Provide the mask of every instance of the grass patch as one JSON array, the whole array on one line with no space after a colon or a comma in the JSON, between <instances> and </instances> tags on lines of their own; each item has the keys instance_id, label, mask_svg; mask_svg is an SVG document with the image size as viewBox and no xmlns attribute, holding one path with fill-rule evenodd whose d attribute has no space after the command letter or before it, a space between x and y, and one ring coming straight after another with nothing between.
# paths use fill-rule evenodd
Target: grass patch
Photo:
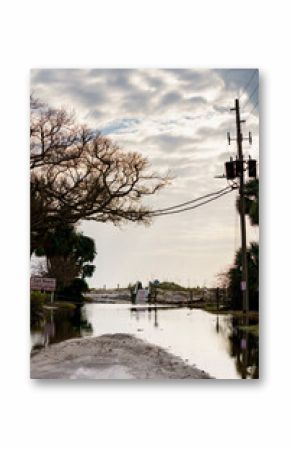
<instances>
[{"instance_id":1,"label":"grass patch","mask_svg":"<svg viewBox=\"0 0 290 449\"><path fill-rule=\"evenodd\" d=\"M76 308L76 304L66 301L55 301L54 303L53 301L53 306L63 309L70 310L74 310Z\"/></svg>"},{"instance_id":2,"label":"grass patch","mask_svg":"<svg viewBox=\"0 0 290 449\"><path fill-rule=\"evenodd\" d=\"M244 314L242 310L232 310L225 307L220 306L220 310L219 308L218 310L215 304L205 304L204 309L206 311L215 314L231 314L233 317L242 318L244 317ZM246 315L246 317L250 319L259 320L259 312L257 311L249 311Z\"/></svg>"},{"instance_id":3,"label":"grass patch","mask_svg":"<svg viewBox=\"0 0 290 449\"><path fill-rule=\"evenodd\" d=\"M245 326L238 326L240 330L244 331L243 330L248 332L257 337L259 337L259 325L257 324L253 325Z\"/></svg>"},{"instance_id":4,"label":"grass patch","mask_svg":"<svg viewBox=\"0 0 290 449\"><path fill-rule=\"evenodd\" d=\"M94 302L94 298L90 297L84 295L83 297L83 301L89 303L93 303Z\"/></svg>"},{"instance_id":5,"label":"grass patch","mask_svg":"<svg viewBox=\"0 0 290 449\"><path fill-rule=\"evenodd\" d=\"M257 311L249 311L245 316L250 319L257 320L258 322L259 318L259 312ZM243 311L239 311L233 310L235 311L229 311L233 316L239 318L243 318L244 316L244 315Z\"/></svg>"},{"instance_id":6,"label":"grass patch","mask_svg":"<svg viewBox=\"0 0 290 449\"><path fill-rule=\"evenodd\" d=\"M226 306L221 305L219 306L221 307L217 308L216 304L213 304L209 303L211 304L205 304L204 306L204 310L205 310L212 313L219 313L217 314L224 313L231 313L234 311L232 311Z\"/></svg>"}]
</instances>

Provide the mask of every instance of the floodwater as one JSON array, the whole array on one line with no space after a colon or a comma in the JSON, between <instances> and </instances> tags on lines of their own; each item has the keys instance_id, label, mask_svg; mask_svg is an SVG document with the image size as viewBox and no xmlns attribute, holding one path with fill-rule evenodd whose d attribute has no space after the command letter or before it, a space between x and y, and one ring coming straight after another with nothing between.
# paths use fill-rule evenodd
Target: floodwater
<instances>
[{"instance_id":1,"label":"floodwater","mask_svg":"<svg viewBox=\"0 0 290 449\"><path fill-rule=\"evenodd\" d=\"M82 307L78 307L74 310L48 310L45 319L41 324L32 326L31 337L32 348L36 349L43 346L72 338L88 336L97 336L107 333L130 333L149 342L160 346L172 353L179 356L188 363L194 365L219 379L258 378L258 337L240 329L238 320L230 315L215 315L199 309L182 308L148 305L114 304L86 304Z\"/></svg>"}]
</instances>

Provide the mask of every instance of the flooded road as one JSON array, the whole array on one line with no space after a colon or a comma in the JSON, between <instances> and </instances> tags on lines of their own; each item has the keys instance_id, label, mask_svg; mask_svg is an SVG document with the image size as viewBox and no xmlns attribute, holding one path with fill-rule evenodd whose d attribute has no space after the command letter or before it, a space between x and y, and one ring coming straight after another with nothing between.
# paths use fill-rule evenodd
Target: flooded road
<instances>
[{"instance_id":1,"label":"flooded road","mask_svg":"<svg viewBox=\"0 0 290 449\"><path fill-rule=\"evenodd\" d=\"M43 325L34 327L31 334L32 347L38 347L72 338L88 336L98 336L109 333L129 333L161 347L175 355L179 356L189 364L195 364L198 368L207 372L212 376L221 379L258 378L258 337L239 329L239 322L230 315L214 315L199 309L162 307L158 306L122 304L86 304L82 307L72 310L52 310L48 311Z\"/></svg>"}]
</instances>

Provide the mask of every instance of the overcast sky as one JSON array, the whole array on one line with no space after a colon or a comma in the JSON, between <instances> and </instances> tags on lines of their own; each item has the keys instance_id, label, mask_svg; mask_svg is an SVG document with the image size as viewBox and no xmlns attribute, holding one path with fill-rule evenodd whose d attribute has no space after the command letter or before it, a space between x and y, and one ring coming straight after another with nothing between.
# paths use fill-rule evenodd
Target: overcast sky
<instances>
[{"instance_id":1,"label":"overcast sky","mask_svg":"<svg viewBox=\"0 0 290 449\"><path fill-rule=\"evenodd\" d=\"M242 116L247 121L243 126L244 136L251 130L253 135L252 148L244 141L244 153L258 159L258 72L253 69L200 70L188 69L72 69L34 69L31 75L31 88L38 98L55 107L63 106L75 110L78 118L110 137L124 149L138 151L148 158L154 170L165 173L169 170L173 180L162 192L145 200L153 209L170 206L221 189L227 185L226 180L214 178L223 173L225 161L236 154L235 141L228 147L226 136L228 130L235 136L235 113L228 110L234 106L234 99L240 97ZM89 280L90 287L103 287L124 286L139 279L145 284L151 279L175 281L186 286L204 285L215 286L217 274L228 268L240 243L239 218L235 209L235 192L197 209L175 215L155 218L150 227L132 224L125 225L120 229L108 223L83 222L80 227L83 232L95 239L98 254L95 260L96 270L93 278ZM258 230L249 227L248 240L258 239Z\"/></svg>"}]
</instances>

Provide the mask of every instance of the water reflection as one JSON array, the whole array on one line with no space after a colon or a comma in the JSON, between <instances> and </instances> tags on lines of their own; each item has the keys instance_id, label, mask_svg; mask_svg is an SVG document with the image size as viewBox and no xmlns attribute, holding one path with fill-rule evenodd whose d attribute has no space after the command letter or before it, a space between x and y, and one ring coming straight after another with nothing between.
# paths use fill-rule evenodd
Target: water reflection
<instances>
[{"instance_id":1,"label":"water reflection","mask_svg":"<svg viewBox=\"0 0 290 449\"><path fill-rule=\"evenodd\" d=\"M219 319L219 315L217 315L216 320L216 332L219 333L220 331Z\"/></svg>"},{"instance_id":2,"label":"water reflection","mask_svg":"<svg viewBox=\"0 0 290 449\"><path fill-rule=\"evenodd\" d=\"M60 342L69 339L81 337L92 334L92 326L85 317L81 306L76 306L75 308L67 309L60 309L48 308L43 310L42 316L37 319L32 313L31 318L31 326L32 350L44 347L50 344Z\"/></svg>"},{"instance_id":3,"label":"water reflection","mask_svg":"<svg viewBox=\"0 0 290 449\"><path fill-rule=\"evenodd\" d=\"M130 315L131 319L134 318L138 321L139 321L141 315L146 316L147 316L148 321L151 321L152 317L152 311L154 315L154 327L158 327L158 306L150 306L146 307L142 306L143 307L130 307ZM164 307L161 309L166 310L164 309L169 309L172 307Z\"/></svg>"},{"instance_id":4,"label":"water reflection","mask_svg":"<svg viewBox=\"0 0 290 449\"><path fill-rule=\"evenodd\" d=\"M231 356L235 358L236 362L236 367L242 378L244 379L248 378L257 379L259 378L259 338L246 330L239 328L244 324L242 319L238 319L232 317L231 320L232 331L229 337L230 343L230 352ZM250 320L246 325L251 325L256 324L256 321Z\"/></svg>"},{"instance_id":5,"label":"water reflection","mask_svg":"<svg viewBox=\"0 0 290 449\"><path fill-rule=\"evenodd\" d=\"M199 309L196 309L149 305L109 304L87 304L82 307L78 307L72 310L52 309L45 311L44 317L32 321L32 348L34 349L68 339L91 335L96 336L106 333L126 332L160 346L205 370L215 377L223 379L238 378L259 378L259 338L244 329L240 320L229 315L214 315ZM256 324L252 320L249 324Z\"/></svg>"}]
</instances>

